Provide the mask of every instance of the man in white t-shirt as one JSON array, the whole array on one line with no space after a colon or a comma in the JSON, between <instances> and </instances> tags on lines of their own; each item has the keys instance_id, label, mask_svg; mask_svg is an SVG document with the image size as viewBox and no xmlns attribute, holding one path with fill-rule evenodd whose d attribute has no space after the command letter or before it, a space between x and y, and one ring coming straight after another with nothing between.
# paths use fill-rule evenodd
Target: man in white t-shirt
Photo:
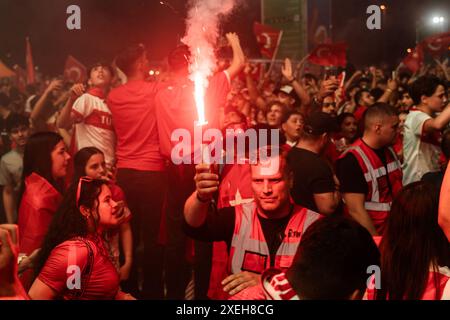
<instances>
[{"instance_id":1,"label":"man in white t-shirt","mask_svg":"<svg viewBox=\"0 0 450 320\"><path fill-rule=\"evenodd\" d=\"M74 123L72 146L72 150L74 153L82 148L92 146L99 148L104 154L107 165L112 166L115 162L115 146L116 140L112 122L112 115L105 101L110 87L113 75L113 71L111 67L104 64L98 63L91 68L89 72L89 89L83 94L85 85L79 84L74 85L71 90L72 93L70 98L61 112L57 122L59 128L70 129Z\"/></svg>"},{"instance_id":2,"label":"man in white t-shirt","mask_svg":"<svg viewBox=\"0 0 450 320\"><path fill-rule=\"evenodd\" d=\"M447 126L450 121L450 107L446 107L447 101L446 84L438 78L433 76L424 76L417 79L411 86L411 96L414 101L415 105L410 111L406 119L404 127L403 148L404 155L403 172L403 185L420 180L424 174L440 170L439 164L441 131Z\"/></svg>"}]
</instances>

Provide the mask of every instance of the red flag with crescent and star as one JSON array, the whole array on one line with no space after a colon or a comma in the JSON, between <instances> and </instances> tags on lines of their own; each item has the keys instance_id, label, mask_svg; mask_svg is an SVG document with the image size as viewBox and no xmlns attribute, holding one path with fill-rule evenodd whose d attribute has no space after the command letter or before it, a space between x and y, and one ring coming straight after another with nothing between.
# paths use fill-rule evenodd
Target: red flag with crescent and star
<instances>
[{"instance_id":1,"label":"red flag with crescent and star","mask_svg":"<svg viewBox=\"0 0 450 320\"><path fill-rule=\"evenodd\" d=\"M261 55L268 58L268 59L272 59L279 45L282 33L282 30L279 30L272 27L255 22L253 28L260 49Z\"/></svg>"},{"instance_id":2,"label":"red flag with crescent and star","mask_svg":"<svg viewBox=\"0 0 450 320\"><path fill-rule=\"evenodd\" d=\"M450 32L445 32L447 33L443 33L437 34L427 38L422 41L423 49L427 52L433 57L435 58L440 56L449 50L450 42Z\"/></svg>"},{"instance_id":3,"label":"red flag with crescent and star","mask_svg":"<svg viewBox=\"0 0 450 320\"><path fill-rule=\"evenodd\" d=\"M402 62L403 66L404 65L413 72L415 73L416 72L420 69L423 64L424 58L424 52L423 43L420 43L406 56Z\"/></svg>"},{"instance_id":4,"label":"red flag with crescent and star","mask_svg":"<svg viewBox=\"0 0 450 320\"><path fill-rule=\"evenodd\" d=\"M69 55L66 60L64 72L64 76L65 80L75 83L83 82L87 80L87 70L85 66L71 55Z\"/></svg>"},{"instance_id":5,"label":"red flag with crescent and star","mask_svg":"<svg viewBox=\"0 0 450 320\"><path fill-rule=\"evenodd\" d=\"M346 56L347 43L342 42L340 43L335 43L321 44L316 47L310 54L308 60L313 63L324 66L340 66L345 67L347 63Z\"/></svg>"}]
</instances>

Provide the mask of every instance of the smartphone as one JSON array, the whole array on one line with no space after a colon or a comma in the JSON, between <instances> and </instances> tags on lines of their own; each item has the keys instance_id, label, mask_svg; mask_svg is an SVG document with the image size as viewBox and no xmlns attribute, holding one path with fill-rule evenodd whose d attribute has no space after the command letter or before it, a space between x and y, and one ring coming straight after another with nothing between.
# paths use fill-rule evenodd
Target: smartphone
<instances>
[{"instance_id":1,"label":"smartphone","mask_svg":"<svg viewBox=\"0 0 450 320\"><path fill-rule=\"evenodd\" d=\"M392 78L394 81L397 77L396 70L392 71Z\"/></svg>"}]
</instances>

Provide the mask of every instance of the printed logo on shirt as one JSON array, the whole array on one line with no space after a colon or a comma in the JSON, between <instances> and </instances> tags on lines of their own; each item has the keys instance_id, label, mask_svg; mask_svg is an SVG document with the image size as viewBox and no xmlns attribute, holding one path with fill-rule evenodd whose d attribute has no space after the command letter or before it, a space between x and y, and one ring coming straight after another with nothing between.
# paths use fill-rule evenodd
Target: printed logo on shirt
<instances>
[{"instance_id":1,"label":"printed logo on shirt","mask_svg":"<svg viewBox=\"0 0 450 320\"><path fill-rule=\"evenodd\" d=\"M297 231L292 229L289 229L288 234L288 238L300 238L302 236L302 232Z\"/></svg>"},{"instance_id":2,"label":"printed logo on shirt","mask_svg":"<svg viewBox=\"0 0 450 320\"><path fill-rule=\"evenodd\" d=\"M91 125L100 128L113 131L112 119L112 115L110 113L97 110L93 110L93 111L84 121L86 125Z\"/></svg>"}]
</instances>

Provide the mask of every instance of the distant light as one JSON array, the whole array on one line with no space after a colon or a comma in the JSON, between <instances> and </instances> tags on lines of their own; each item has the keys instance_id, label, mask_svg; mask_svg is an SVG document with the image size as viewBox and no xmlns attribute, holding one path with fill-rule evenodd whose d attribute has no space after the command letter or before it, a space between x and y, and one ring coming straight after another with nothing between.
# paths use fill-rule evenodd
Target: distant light
<instances>
[{"instance_id":1,"label":"distant light","mask_svg":"<svg viewBox=\"0 0 450 320\"><path fill-rule=\"evenodd\" d=\"M158 75L160 74L160 71L156 71L155 74Z\"/></svg>"},{"instance_id":2,"label":"distant light","mask_svg":"<svg viewBox=\"0 0 450 320\"><path fill-rule=\"evenodd\" d=\"M381 5L380 8L381 10L385 10L386 8L386 6L385 5Z\"/></svg>"},{"instance_id":3,"label":"distant light","mask_svg":"<svg viewBox=\"0 0 450 320\"><path fill-rule=\"evenodd\" d=\"M412 51L411 48L408 48L407 51L409 53L413 52Z\"/></svg>"},{"instance_id":4,"label":"distant light","mask_svg":"<svg viewBox=\"0 0 450 320\"><path fill-rule=\"evenodd\" d=\"M441 16L437 17L439 16L435 16L434 18L433 16L432 22L435 24L444 22L444 17Z\"/></svg>"},{"instance_id":5,"label":"distant light","mask_svg":"<svg viewBox=\"0 0 450 320\"><path fill-rule=\"evenodd\" d=\"M152 77L155 73L154 70L150 70L149 73Z\"/></svg>"}]
</instances>

